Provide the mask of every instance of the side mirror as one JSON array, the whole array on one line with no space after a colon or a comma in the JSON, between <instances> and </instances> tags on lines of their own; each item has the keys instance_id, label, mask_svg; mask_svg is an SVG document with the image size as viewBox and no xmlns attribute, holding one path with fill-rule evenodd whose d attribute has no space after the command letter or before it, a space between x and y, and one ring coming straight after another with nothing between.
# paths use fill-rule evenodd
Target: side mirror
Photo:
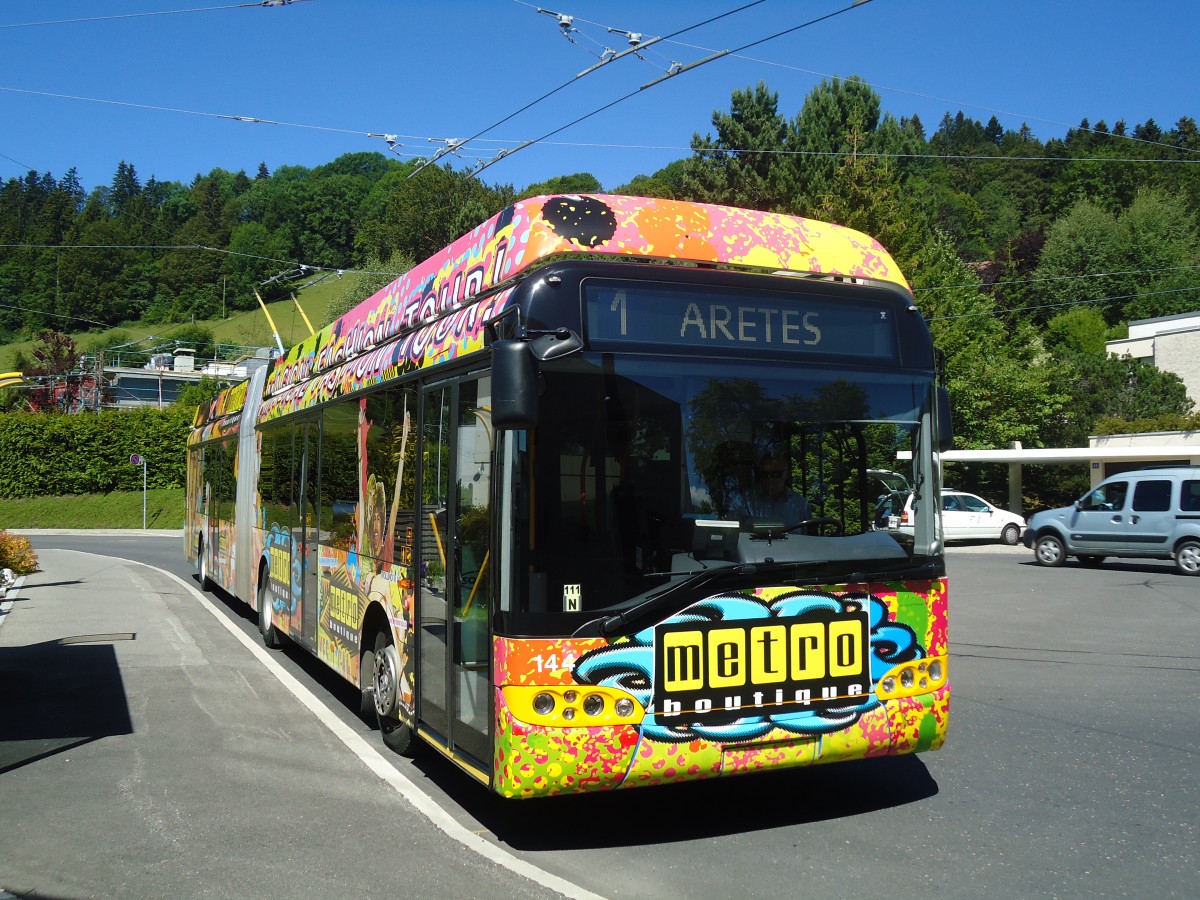
<instances>
[{"instance_id":1,"label":"side mirror","mask_svg":"<svg viewBox=\"0 0 1200 900\"><path fill-rule=\"evenodd\" d=\"M492 426L498 430L525 430L533 428L537 424L538 412L538 369L536 361L527 342L518 340L496 340L491 345L493 356L492 387Z\"/></svg>"},{"instance_id":2,"label":"side mirror","mask_svg":"<svg viewBox=\"0 0 1200 900\"><path fill-rule=\"evenodd\" d=\"M939 452L945 452L953 449L953 430L951 405L948 391L943 387L937 387L937 421L938 429L937 440Z\"/></svg>"}]
</instances>

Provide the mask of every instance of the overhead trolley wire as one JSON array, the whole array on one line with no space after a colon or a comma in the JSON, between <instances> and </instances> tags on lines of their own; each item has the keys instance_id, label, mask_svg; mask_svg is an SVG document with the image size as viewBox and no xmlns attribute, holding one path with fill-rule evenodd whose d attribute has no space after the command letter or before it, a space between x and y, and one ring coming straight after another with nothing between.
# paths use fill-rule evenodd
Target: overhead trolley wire
<instances>
[{"instance_id":1,"label":"overhead trolley wire","mask_svg":"<svg viewBox=\"0 0 1200 900\"><path fill-rule=\"evenodd\" d=\"M18 28L53 25L72 24L146 17L152 17L201 12L223 11L232 9L258 7L263 8L289 5L294 2L309 2L309 0L259 0L259 2L247 2L211 7L198 7L170 10L117 14L66 19L6 24L0 24L0 29Z\"/></svg>"},{"instance_id":2,"label":"overhead trolley wire","mask_svg":"<svg viewBox=\"0 0 1200 900\"><path fill-rule=\"evenodd\" d=\"M607 57L602 56L598 63L554 88L510 114L482 129L473 136L454 143L454 147L439 152L414 170L408 177L412 178L429 165L433 164L448 153L478 138L549 98L604 65L651 45L698 28L761 4L766 0L754 0L734 9L678 30L666 36L653 38L636 44L626 50ZM502 149L495 158L475 168L471 174L476 174L501 159L537 141L525 141L512 150ZM538 7L533 7L540 12L549 12ZM521 0L516 0L523 5L531 6Z\"/></svg>"}]
</instances>

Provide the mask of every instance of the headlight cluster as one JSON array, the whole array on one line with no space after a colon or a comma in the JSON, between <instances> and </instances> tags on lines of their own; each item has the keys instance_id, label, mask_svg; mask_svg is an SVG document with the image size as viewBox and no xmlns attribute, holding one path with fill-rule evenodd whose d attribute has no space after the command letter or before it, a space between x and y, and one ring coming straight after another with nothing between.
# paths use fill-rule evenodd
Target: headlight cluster
<instances>
[{"instance_id":1,"label":"headlight cluster","mask_svg":"<svg viewBox=\"0 0 1200 900\"><path fill-rule=\"evenodd\" d=\"M630 695L617 689L594 687L556 686L552 687L507 685L501 689L506 702L515 717L530 724L562 727L641 723L644 713L643 707Z\"/></svg>"},{"instance_id":2,"label":"headlight cluster","mask_svg":"<svg viewBox=\"0 0 1200 900\"><path fill-rule=\"evenodd\" d=\"M885 674L876 685L876 695L881 700L886 700L919 695L933 691L945 685L948 677L946 657L929 657L905 663L895 667Z\"/></svg>"}]
</instances>

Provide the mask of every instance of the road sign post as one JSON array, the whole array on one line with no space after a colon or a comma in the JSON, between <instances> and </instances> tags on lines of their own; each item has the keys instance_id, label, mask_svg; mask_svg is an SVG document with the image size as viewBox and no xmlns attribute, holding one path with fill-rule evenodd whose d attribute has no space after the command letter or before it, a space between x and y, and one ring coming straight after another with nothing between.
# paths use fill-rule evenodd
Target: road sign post
<instances>
[{"instance_id":1,"label":"road sign post","mask_svg":"<svg viewBox=\"0 0 1200 900\"><path fill-rule=\"evenodd\" d=\"M142 529L146 531L147 521L147 464L145 458L140 455L135 453L130 456L130 465L141 465L143 472L143 522Z\"/></svg>"}]
</instances>

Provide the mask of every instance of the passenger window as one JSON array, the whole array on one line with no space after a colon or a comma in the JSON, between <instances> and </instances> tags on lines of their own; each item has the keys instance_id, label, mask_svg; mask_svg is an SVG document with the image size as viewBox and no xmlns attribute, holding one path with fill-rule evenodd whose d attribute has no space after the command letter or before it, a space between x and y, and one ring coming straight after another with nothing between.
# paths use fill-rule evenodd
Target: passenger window
<instances>
[{"instance_id":1,"label":"passenger window","mask_svg":"<svg viewBox=\"0 0 1200 900\"><path fill-rule=\"evenodd\" d=\"M1123 509L1128 488L1128 483L1123 481L1112 482L1097 488L1084 498L1080 506L1082 511L1114 511Z\"/></svg>"},{"instance_id":2,"label":"passenger window","mask_svg":"<svg viewBox=\"0 0 1200 900\"><path fill-rule=\"evenodd\" d=\"M1196 512L1200 512L1200 480L1187 480L1182 482L1180 506L1182 511Z\"/></svg>"},{"instance_id":3,"label":"passenger window","mask_svg":"<svg viewBox=\"0 0 1200 900\"><path fill-rule=\"evenodd\" d=\"M953 496L943 496L942 501L943 511L959 511L960 508L958 498Z\"/></svg>"},{"instance_id":4,"label":"passenger window","mask_svg":"<svg viewBox=\"0 0 1200 900\"><path fill-rule=\"evenodd\" d=\"M1166 511L1170 509L1171 485L1170 480L1146 480L1138 483L1135 489L1132 509L1135 511Z\"/></svg>"}]
</instances>

